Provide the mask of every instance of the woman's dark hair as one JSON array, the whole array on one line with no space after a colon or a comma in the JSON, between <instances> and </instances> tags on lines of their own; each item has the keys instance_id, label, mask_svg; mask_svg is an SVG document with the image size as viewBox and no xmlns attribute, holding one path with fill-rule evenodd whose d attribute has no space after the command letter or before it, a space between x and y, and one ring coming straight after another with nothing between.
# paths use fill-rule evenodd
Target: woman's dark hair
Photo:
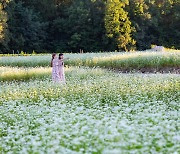
<instances>
[{"instance_id":1,"label":"woman's dark hair","mask_svg":"<svg viewBox=\"0 0 180 154\"><path fill-rule=\"evenodd\" d=\"M59 56L59 59L62 59L60 57L63 56L63 53L60 53Z\"/></svg>"},{"instance_id":2,"label":"woman's dark hair","mask_svg":"<svg viewBox=\"0 0 180 154\"><path fill-rule=\"evenodd\" d=\"M52 54L52 58L53 60L56 55L56 53L54 53Z\"/></svg>"}]
</instances>

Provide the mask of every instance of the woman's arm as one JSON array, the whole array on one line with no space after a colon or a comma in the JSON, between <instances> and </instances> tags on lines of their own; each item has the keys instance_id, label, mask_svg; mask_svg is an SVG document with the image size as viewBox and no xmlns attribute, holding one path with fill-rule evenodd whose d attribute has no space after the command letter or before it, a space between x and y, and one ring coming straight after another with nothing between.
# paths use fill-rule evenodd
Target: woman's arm
<instances>
[{"instance_id":1,"label":"woman's arm","mask_svg":"<svg viewBox=\"0 0 180 154\"><path fill-rule=\"evenodd\" d=\"M71 58L64 58L63 61L69 60Z\"/></svg>"}]
</instances>

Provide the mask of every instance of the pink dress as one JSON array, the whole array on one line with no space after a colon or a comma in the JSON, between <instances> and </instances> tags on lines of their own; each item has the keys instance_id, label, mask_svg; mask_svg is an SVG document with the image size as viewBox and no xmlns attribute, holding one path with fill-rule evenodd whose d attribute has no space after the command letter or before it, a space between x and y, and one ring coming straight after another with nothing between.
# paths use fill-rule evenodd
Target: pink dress
<instances>
[{"instance_id":1,"label":"pink dress","mask_svg":"<svg viewBox=\"0 0 180 154\"><path fill-rule=\"evenodd\" d=\"M52 62L52 81L55 82L60 82L59 69L59 59L58 58L54 58Z\"/></svg>"},{"instance_id":2,"label":"pink dress","mask_svg":"<svg viewBox=\"0 0 180 154\"><path fill-rule=\"evenodd\" d=\"M65 79L64 68L64 64L63 60L59 60L59 73L60 81L64 83L65 83Z\"/></svg>"}]
</instances>

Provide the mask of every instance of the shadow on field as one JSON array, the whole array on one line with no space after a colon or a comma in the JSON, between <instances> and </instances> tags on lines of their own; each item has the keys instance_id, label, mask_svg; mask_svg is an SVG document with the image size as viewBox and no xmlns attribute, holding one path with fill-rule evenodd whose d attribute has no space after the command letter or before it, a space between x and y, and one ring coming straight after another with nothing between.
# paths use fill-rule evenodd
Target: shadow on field
<instances>
[{"instance_id":1,"label":"shadow on field","mask_svg":"<svg viewBox=\"0 0 180 154\"><path fill-rule=\"evenodd\" d=\"M174 68L170 67L166 67L162 68L145 68L131 69L133 68L125 69L121 68L115 69L114 68L108 69L108 70L118 73L160 73L164 74L167 73L180 74L180 68L178 67L172 67Z\"/></svg>"}]
</instances>

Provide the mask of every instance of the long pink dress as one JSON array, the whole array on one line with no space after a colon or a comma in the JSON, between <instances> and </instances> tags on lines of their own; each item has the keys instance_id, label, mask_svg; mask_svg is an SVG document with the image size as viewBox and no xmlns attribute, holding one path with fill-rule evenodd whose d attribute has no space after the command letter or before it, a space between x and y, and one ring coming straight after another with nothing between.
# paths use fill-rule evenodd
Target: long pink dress
<instances>
[{"instance_id":1,"label":"long pink dress","mask_svg":"<svg viewBox=\"0 0 180 154\"><path fill-rule=\"evenodd\" d=\"M60 82L59 69L59 59L58 58L54 58L52 62L52 81L55 82Z\"/></svg>"},{"instance_id":2,"label":"long pink dress","mask_svg":"<svg viewBox=\"0 0 180 154\"><path fill-rule=\"evenodd\" d=\"M64 68L64 64L63 60L59 60L59 73L60 81L64 83L65 83L65 77Z\"/></svg>"}]
</instances>

